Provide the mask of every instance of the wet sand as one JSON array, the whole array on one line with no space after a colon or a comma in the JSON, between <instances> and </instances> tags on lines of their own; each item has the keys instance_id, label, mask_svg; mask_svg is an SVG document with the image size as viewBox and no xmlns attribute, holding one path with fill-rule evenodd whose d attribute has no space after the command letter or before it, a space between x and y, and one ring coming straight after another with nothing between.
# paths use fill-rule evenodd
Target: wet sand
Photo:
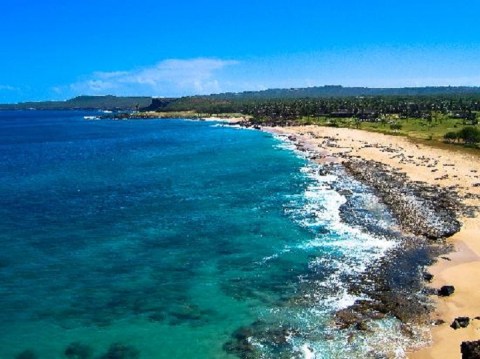
<instances>
[{"instance_id":1,"label":"wet sand","mask_svg":"<svg viewBox=\"0 0 480 359\"><path fill-rule=\"evenodd\" d=\"M317 162L339 162L353 157L380 162L406 174L411 181L421 181L433 185L454 189L462 199L463 204L470 206L480 206L480 164L479 157L459 151L437 148L412 142L404 137L387 135L351 129L310 126L270 128L266 131L286 135L294 135L305 147L318 153ZM428 358L461 358L460 347L462 341L480 340L480 320L472 319L480 315L480 286L478 280L480 276L480 217L473 218L461 217L462 229L446 241L454 245L454 251L440 259L427 270L435 276L429 286L437 289L444 285L455 285L455 293L448 297L431 296L436 303L436 310L432 315L432 322L441 319L445 324L431 326L432 341L430 346L409 353L409 358L419 359ZM471 320L469 327L455 330L449 326L455 318L469 316Z\"/></svg>"}]
</instances>

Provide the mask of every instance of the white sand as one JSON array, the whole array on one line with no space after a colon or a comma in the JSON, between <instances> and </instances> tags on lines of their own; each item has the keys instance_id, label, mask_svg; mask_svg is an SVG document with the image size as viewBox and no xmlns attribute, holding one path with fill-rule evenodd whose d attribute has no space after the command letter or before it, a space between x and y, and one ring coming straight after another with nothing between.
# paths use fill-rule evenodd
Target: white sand
<instances>
[{"instance_id":1,"label":"white sand","mask_svg":"<svg viewBox=\"0 0 480 359\"><path fill-rule=\"evenodd\" d=\"M404 137L386 135L351 129L310 126L299 127L273 128L267 130L280 134L293 134L308 146L317 150L323 155L320 161L340 161L344 155L357 156L364 159L378 161L407 174L410 179L444 187L454 187L462 197L468 193L480 197L480 187L473 187L480 182L480 158L455 149L446 150L415 143ZM437 309L431 319L443 319L446 323L432 328L432 345L409 354L409 358L461 358L460 345L462 341L480 340L480 320L473 320L467 328L455 330L449 327L456 317L465 316L472 318L480 315L480 218L460 218L463 225L461 231L447 240L454 245L456 251L448 255L449 260L441 259L428 270L435 276L430 286L438 289L443 285L455 285L455 293L449 297L433 297L437 304ZM463 200L465 204L479 206L480 201L477 197Z\"/></svg>"}]
</instances>

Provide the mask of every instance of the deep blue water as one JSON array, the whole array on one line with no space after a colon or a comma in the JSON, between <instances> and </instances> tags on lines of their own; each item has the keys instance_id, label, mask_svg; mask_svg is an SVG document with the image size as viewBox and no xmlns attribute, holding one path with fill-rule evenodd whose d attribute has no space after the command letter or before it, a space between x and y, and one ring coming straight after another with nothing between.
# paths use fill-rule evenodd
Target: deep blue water
<instances>
[{"instance_id":1,"label":"deep blue water","mask_svg":"<svg viewBox=\"0 0 480 359\"><path fill-rule=\"evenodd\" d=\"M24 350L30 350L39 358L65 358L65 350L72 343L84 348L84 357L101 358L115 342L126 358L233 358L244 355L235 344L240 328L247 328L249 348L259 357L333 358L365 355L379 344L384 347L389 334L399 326L392 318L379 321L376 335L366 334L352 341L349 331L340 331L331 325L333 312L352 303L357 298L346 292L343 281L352 280L395 244L394 240L342 222L338 209L346 199L335 190L340 185L352 191L361 210L372 215L381 227L392 225L392 220L368 190L345 176L318 176L317 167L295 153L287 144L267 133L221 126L215 123L177 120L113 121L85 121L83 112L0 111L0 358L14 358ZM403 339L390 339L391 346L401 354Z\"/></svg>"}]
</instances>

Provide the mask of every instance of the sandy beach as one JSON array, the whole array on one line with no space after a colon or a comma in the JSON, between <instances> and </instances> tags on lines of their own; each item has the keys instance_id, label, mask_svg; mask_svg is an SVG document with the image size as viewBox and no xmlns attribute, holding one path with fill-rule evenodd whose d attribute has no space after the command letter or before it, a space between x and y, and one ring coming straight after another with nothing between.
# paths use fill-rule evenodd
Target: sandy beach
<instances>
[{"instance_id":1,"label":"sandy beach","mask_svg":"<svg viewBox=\"0 0 480 359\"><path fill-rule=\"evenodd\" d=\"M438 148L412 142L407 138L351 129L310 126L295 127L269 128L268 131L285 135L294 135L306 148L318 152L317 160L322 162L337 161L355 157L380 162L406 174L411 181L421 181L433 185L454 189L459 195L465 205L480 206L480 163L477 157L461 151ZM454 247L454 251L441 258L427 270L435 276L429 286L437 289L445 285L454 285L455 293L448 297L431 296L436 304L436 310L432 315L432 321L444 320L444 324L432 325L431 329L432 339L430 346L409 353L409 358L421 359L428 358L461 358L460 346L463 341L480 340L480 319L473 319L480 316L480 288L477 284L480 276L480 242L477 237L480 232L480 218L459 217L463 228L448 240ZM458 317L470 317L470 326L454 330L449 325Z\"/></svg>"},{"instance_id":2,"label":"sandy beach","mask_svg":"<svg viewBox=\"0 0 480 359\"><path fill-rule=\"evenodd\" d=\"M246 120L246 117L217 117L213 116L211 117L205 117L201 118L201 120L208 121L212 121L225 123L231 125L235 125L240 124Z\"/></svg>"}]
</instances>

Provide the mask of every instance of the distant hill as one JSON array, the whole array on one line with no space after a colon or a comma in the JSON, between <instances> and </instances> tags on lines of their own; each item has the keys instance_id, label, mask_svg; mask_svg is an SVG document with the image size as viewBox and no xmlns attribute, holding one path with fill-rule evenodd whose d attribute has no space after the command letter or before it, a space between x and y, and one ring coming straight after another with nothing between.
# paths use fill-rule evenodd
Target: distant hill
<instances>
[{"instance_id":1,"label":"distant hill","mask_svg":"<svg viewBox=\"0 0 480 359\"><path fill-rule=\"evenodd\" d=\"M369 97L386 96L384 97L435 96L480 96L480 87L467 87L463 86L457 87L448 86L442 87L422 87L388 88L346 87L333 85L306 88L272 89L260 91L248 91L236 93L224 93L200 96L191 96L179 98L124 97L110 96L80 96L64 101L25 102L16 104L0 104L0 110L15 109L27 109L50 110L73 109L123 110L160 111L172 111L195 110L203 112L212 110L216 113L237 111L234 105L244 102L272 100L319 99L326 98Z\"/></svg>"},{"instance_id":2,"label":"distant hill","mask_svg":"<svg viewBox=\"0 0 480 359\"><path fill-rule=\"evenodd\" d=\"M260 91L250 91L235 93L224 93L200 96L192 96L175 99L153 99L151 105L147 108L143 108L140 110L159 111L178 111L195 110L198 112L207 112L220 113L235 112L239 111L239 106L243 103L259 102L273 100L319 99L330 99L372 97L425 97L440 96L444 97L461 96L480 96L480 87L424 87L390 88L347 87L332 85L326 86L303 88L277 89L271 89Z\"/></svg>"},{"instance_id":3,"label":"distant hill","mask_svg":"<svg viewBox=\"0 0 480 359\"><path fill-rule=\"evenodd\" d=\"M449 86L429 87L382 88L354 87L345 87L338 85L328 85L324 86L303 88L277 89L269 89L261 91L249 91L237 93L231 93L215 94L206 97L231 100L238 99L278 99L311 98L334 97L378 96L420 96L443 95L476 95L480 94L480 87L468 87L464 86L456 87Z\"/></svg>"},{"instance_id":4,"label":"distant hill","mask_svg":"<svg viewBox=\"0 0 480 359\"><path fill-rule=\"evenodd\" d=\"M272 89L261 91L232 92L202 96L194 96L184 97L177 99L171 99L167 102L162 101L158 102L154 99L148 109L152 111L181 111L194 110L198 112L215 113L221 113L238 112L242 110L242 105L262 102L267 101L293 101L302 99L321 100L349 98L354 98L359 99L363 97L367 98L380 97L391 98L389 99L408 97L416 98L429 97L463 97L480 96L480 87L468 87L464 86L456 87L449 86L441 87L416 87L394 88L345 87L341 86L319 86L315 87L282 89Z\"/></svg>"},{"instance_id":5,"label":"distant hill","mask_svg":"<svg viewBox=\"0 0 480 359\"><path fill-rule=\"evenodd\" d=\"M178 98L153 98L152 97L150 105L146 107L141 107L141 111L161 111L167 109L170 104L178 100Z\"/></svg>"},{"instance_id":6,"label":"distant hill","mask_svg":"<svg viewBox=\"0 0 480 359\"><path fill-rule=\"evenodd\" d=\"M14 104L4 104L0 105L0 110L25 109L52 110L87 110L91 109L96 110L134 110L138 108L146 107L151 105L152 101L152 97L120 97L108 95L109 96L80 96L64 101L25 102Z\"/></svg>"}]
</instances>

